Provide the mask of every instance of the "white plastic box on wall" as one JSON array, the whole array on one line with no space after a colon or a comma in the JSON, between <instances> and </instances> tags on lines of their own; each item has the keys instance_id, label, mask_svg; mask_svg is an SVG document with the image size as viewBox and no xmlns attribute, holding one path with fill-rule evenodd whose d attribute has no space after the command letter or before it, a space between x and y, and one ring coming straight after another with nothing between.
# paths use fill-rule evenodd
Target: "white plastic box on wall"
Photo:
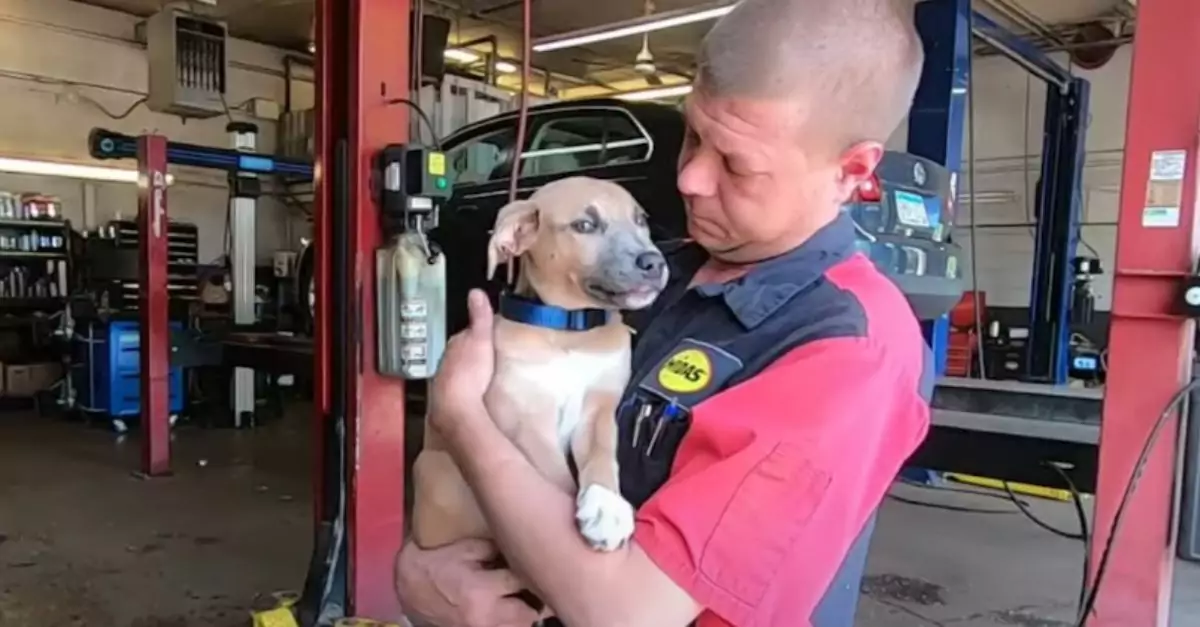
<instances>
[{"instance_id":1,"label":"white plastic box on wall","mask_svg":"<svg viewBox=\"0 0 1200 627\"><path fill-rule=\"evenodd\" d=\"M519 97L514 93L480 81L447 75L439 86L427 85L420 92L419 104L429 117L439 137L443 139L465 126L513 110L519 106ZM429 133L418 120L414 119L414 125L410 132L423 141L429 141ZM550 99L530 96L530 106L551 102Z\"/></svg>"}]
</instances>

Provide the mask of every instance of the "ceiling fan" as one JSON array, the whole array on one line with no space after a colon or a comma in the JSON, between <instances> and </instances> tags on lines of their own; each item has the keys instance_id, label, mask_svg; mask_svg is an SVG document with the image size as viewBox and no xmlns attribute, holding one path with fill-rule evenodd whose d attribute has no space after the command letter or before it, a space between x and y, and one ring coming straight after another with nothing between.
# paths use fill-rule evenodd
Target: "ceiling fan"
<instances>
[{"instance_id":1,"label":"ceiling fan","mask_svg":"<svg viewBox=\"0 0 1200 627\"><path fill-rule=\"evenodd\" d=\"M661 86L663 83L650 48L649 33L643 33L643 41L641 50L636 55L633 68L635 72L643 77L650 86ZM648 17L655 12L655 6L653 0L646 0L644 7L644 15Z\"/></svg>"}]
</instances>

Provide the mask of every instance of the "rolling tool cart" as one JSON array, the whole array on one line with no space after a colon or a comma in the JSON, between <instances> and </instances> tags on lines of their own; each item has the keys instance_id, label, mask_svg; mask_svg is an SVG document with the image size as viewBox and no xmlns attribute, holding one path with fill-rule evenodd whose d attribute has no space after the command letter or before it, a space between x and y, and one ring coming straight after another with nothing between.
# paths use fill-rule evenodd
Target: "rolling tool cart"
<instances>
[{"instance_id":1,"label":"rolling tool cart","mask_svg":"<svg viewBox=\"0 0 1200 627\"><path fill-rule=\"evenodd\" d=\"M93 320L76 327L72 342L72 356L71 379L75 394L75 408L93 416L103 416L109 421L114 431L124 433L128 431L129 421L137 418L141 408L140 383L140 340L139 325L136 320L117 320L106 322ZM169 408L172 426L184 409L184 368L173 365L169 375ZM171 326L173 331L182 331L183 324L175 321Z\"/></svg>"},{"instance_id":2,"label":"rolling tool cart","mask_svg":"<svg viewBox=\"0 0 1200 627\"><path fill-rule=\"evenodd\" d=\"M133 221L114 220L86 234L81 259L80 292L72 298L70 331L72 363L70 381L72 389L71 405L90 419L100 418L109 422L115 431L124 433L141 412L140 365L138 245L138 225ZM198 230L194 225L172 221L168 226L168 277L170 328L172 335L183 334L190 306L197 300ZM169 370L169 409L173 425L184 410L186 402L185 367L176 361Z\"/></svg>"}]
</instances>

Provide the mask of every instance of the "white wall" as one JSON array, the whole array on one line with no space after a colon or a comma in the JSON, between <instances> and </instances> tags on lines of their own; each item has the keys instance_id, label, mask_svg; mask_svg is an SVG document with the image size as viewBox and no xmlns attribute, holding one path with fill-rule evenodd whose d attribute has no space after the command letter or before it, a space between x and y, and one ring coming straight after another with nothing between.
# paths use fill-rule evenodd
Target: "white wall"
<instances>
[{"instance_id":1,"label":"white wall","mask_svg":"<svg viewBox=\"0 0 1200 627\"><path fill-rule=\"evenodd\" d=\"M88 162L86 137L94 126L132 134L156 132L178 141L221 147L229 146L224 117L183 122L177 118L156 114L140 106L125 119L115 120L100 110L97 103L112 113L121 113L146 93L147 71L144 50L134 40L135 17L66 0L0 0L0 127L0 156ZM169 216L199 225L202 263L222 255L227 194L223 176L210 172L179 169L169 195ZM116 216L131 217L136 213L136 190L132 184L94 183L95 206L84 221L84 182L46 177L0 175L0 189L17 192L34 191L61 196L65 214L78 226L92 226ZM230 46L231 63L229 103L233 106L254 98L284 102L283 51L243 41L233 41ZM292 215L281 203L266 197L259 204L257 238L259 259L268 259L274 250L291 246L297 234L308 229L302 216ZM252 121L260 125L260 152L274 150L275 122L251 118L236 112L233 117ZM311 106L311 87L303 86L299 106ZM134 168L133 163L109 162L102 165Z\"/></svg>"},{"instance_id":2,"label":"white wall","mask_svg":"<svg viewBox=\"0 0 1200 627\"><path fill-rule=\"evenodd\" d=\"M975 113L975 181L977 192L990 198L978 202L978 227L976 231L978 278L981 289L986 290L989 305L1028 306L1033 251L1032 220L1034 187L1039 176L1045 96L1045 84L1002 56L976 58L974 75ZM1096 71L1075 71L1091 82L1091 102L1083 185L1083 239L1099 254L1106 272L1112 271L1129 80L1131 46L1122 47L1107 65ZM957 241L963 246L967 263L963 270L970 286L971 243L970 238L971 207L966 201L959 203ZM1096 279L1097 308L1110 309L1111 273ZM964 138L964 161L959 188L969 190L968 138ZM888 143L891 148L903 150L908 133L902 131ZM1054 58L1065 67L1068 62L1064 54ZM1089 253L1087 247L1080 245L1079 254Z\"/></svg>"}]
</instances>

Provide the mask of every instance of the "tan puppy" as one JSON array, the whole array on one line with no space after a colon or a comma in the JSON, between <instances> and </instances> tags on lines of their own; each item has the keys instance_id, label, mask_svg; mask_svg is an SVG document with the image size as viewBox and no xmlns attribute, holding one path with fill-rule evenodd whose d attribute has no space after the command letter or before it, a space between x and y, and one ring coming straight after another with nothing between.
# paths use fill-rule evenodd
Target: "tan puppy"
<instances>
[{"instance_id":1,"label":"tan puppy","mask_svg":"<svg viewBox=\"0 0 1200 627\"><path fill-rule=\"evenodd\" d=\"M495 324L496 373L484 401L497 424L544 476L576 498L576 517L582 536L596 550L613 551L627 541L634 529L634 510L620 494L617 461L616 410L630 374L630 334L618 311L648 307L666 285L668 271L662 255L651 242L645 214L628 192L612 182L577 177L559 180L543 187L528 200L513 203L500 210L489 246L489 276L501 265L520 257L520 274L508 315L503 301ZM427 428L423 450L414 465L415 499L412 530L415 543L422 548L433 548L466 538L490 539L486 522L466 483L435 431ZM596 326L587 330L566 330L512 320L512 312L549 305L559 313L586 311ZM572 454L578 470L578 486L570 473L567 457Z\"/></svg>"}]
</instances>

